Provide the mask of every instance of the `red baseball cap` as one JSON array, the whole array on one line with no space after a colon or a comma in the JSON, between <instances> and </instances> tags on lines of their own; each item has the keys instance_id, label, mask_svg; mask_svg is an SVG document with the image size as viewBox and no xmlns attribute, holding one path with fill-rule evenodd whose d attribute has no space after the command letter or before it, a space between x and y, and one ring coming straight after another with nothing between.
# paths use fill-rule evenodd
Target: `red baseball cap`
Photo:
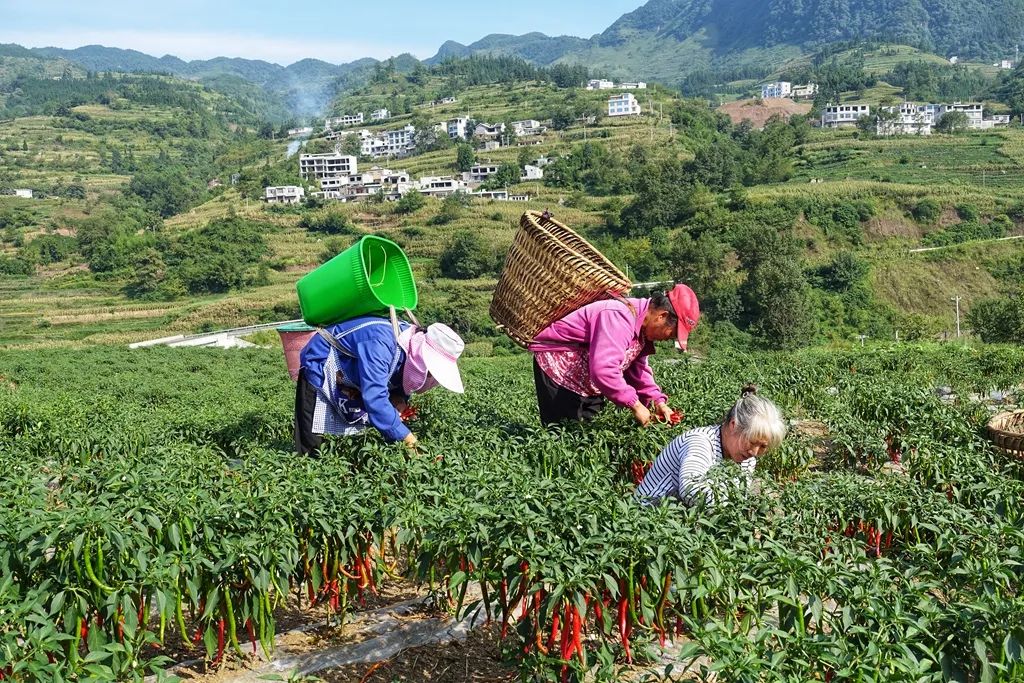
<instances>
[{"instance_id":1,"label":"red baseball cap","mask_svg":"<svg viewBox=\"0 0 1024 683\"><path fill-rule=\"evenodd\" d=\"M677 284L666 294L678 318L677 331L677 343L681 350L686 351L688 334L697 326L700 314L698 299L692 289L684 284Z\"/></svg>"}]
</instances>

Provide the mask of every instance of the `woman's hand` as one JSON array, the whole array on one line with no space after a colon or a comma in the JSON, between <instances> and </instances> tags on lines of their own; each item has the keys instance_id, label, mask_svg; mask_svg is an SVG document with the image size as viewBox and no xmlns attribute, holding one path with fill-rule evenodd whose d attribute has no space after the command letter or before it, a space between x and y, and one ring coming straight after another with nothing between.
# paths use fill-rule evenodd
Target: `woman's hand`
<instances>
[{"instance_id":1,"label":"woman's hand","mask_svg":"<svg viewBox=\"0 0 1024 683\"><path fill-rule=\"evenodd\" d=\"M631 408L634 417L641 426L647 426L650 422L651 418L651 414L648 408L639 401L637 401Z\"/></svg>"},{"instance_id":2,"label":"woman's hand","mask_svg":"<svg viewBox=\"0 0 1024 683\"><path fill-rule=\"evenodd\" d=\"M404 445L411 450L415 451L417 447L418 441L417 437L412 433L410 432L403 440Z\"/></svg>"},{"instance_id":3,"label":"woman's hand","mask_svg":"<svg viewBox=\"0 0 1024 683\"><path fill-rule=\"evenodd\" d=\"M669 407L666 402L660 402L655 404L656 419L670 423L671 424L675 422L674 417L675 411Z\"/></svg>"}]
</instances>

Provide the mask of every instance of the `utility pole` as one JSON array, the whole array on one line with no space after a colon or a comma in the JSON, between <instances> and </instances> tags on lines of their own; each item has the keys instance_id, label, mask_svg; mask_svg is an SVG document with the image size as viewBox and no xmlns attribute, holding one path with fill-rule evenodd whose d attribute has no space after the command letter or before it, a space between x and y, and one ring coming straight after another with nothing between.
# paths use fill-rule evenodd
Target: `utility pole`
<instances>
[{"instance_id":1,"label":"utility pole","mask_svg":"<svg viewBox=\"0 0 1024 683\"><path fill-rule=\"evenodd\" d=\"M864 341L867 337L867 335L863 334L856 335L860 341L861 347L865 346L864 345Z\"/></svg>"},{"instance_id":2,"label":"utility pole","mask_svg":"<svg viewBox=\"0 0 1024 683\"><path fill-rule=\"evenodd\" d=\"M960 317L960 311L959 304L962 297L958 295L954 296L949 299L955 302L956 318L956 333L958 340L961 336Z\"/></svg>"}]
</instances>

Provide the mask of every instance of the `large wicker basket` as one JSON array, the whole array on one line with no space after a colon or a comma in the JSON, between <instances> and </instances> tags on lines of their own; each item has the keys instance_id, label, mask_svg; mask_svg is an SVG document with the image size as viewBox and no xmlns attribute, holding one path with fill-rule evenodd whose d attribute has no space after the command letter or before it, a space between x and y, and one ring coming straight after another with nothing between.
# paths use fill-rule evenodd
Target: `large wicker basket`
<instances>
[{"instance_id":1,"label":"large wicker basket","mask_svg":"<svg viewBox=\"0 0 1024 683\"><path fill-rule=\"evenodd\" d=\"M522 217L490 305L490 316L506 334L521 346L527 346L540 331L572 311L600 299L628 293L631 288L629 280L611 261L570 228L536 211L527 211Z\"/></svg>"},{"instance_id":2,"label":"large wicker basket","mask_svg":"<svg viewBox=\"0 0 1024 683\"><path fill-rule=\"evenodd\" d=\"M996 414L988 423L988 429L989 437L998 448L1011 455L1024 459L1024 410L1017 410Z\"/></svg>"}]
</instances>

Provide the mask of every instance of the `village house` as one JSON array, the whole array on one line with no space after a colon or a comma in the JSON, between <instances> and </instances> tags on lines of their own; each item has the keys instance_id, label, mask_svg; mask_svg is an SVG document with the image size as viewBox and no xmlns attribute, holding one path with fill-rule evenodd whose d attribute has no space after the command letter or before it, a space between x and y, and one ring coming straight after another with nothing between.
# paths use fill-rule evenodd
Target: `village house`
<instances>
[{"instance_id":1,"label":"village house","mask_svg":"<svg viewBox=\"0 0 1024 683\"><path fill-rule=\"evenodd\" d=\"M370 117L371 121L382 121L386 120L390 118L390 111L386 108L381 108L371 112Z\"/></svg>"},{"instance_id":2,"label":"village house","mask_svg":"<svg viewBox=\"0 0 1024 683\"><path fill-rule=\"evenodd\" d=\"M449 137L453 139L465 139L467 136L467 129L469 122L468 117L458 117L448 120L445 125Z\"/></svg>"},{"instance_id":3,"label":"village house","mask_svg":"<svg viewBox=\"0 0 1024 683\"><path fill-rule=\"evenodd\" d=\"M610 117L616 116L641 115L641 108L635 97L632 93L622 93L622 94L611 96L608 101L608 110L607 115Z\"/></svg>"},{"instance_id":4,"label":"village house","mask_svg":"<svg viewBox=\"0 0 1024 683\"><path fill-rule=\"evenodd\" d=\"M887 106L880 109L884 116L879 116L876 122L876 134L880 136L903 135L928 135L932 134L933 119L921 108L911 103L905 102L898 106Z\"/></svg>"},{"instance_id":5,"label":"village house","mask_svg":"<svg viewBox=\"0 0 1024 683\"><path fill-rule=\"evenodd\" d=\"M846 105L832 105L824 107L821 119L821 126L825 128L832 128L855 125L861 117L870 115L870 105L848 104Z\"/></svg>"},{"instance_id":6,"label":"village house","mask_svg":"<svg viewBox=\"0 0 1024 683\"><path fill-rule=\"evenodd\" d=\"M818 85L814 83L808 83L801 85L793 85L790 93L790 97L795 100L798 99L812 99L817 95L818 89Z\"/></svg>"},{"instance_id":7,"label":"village house","mask_svg":"<svg viewBox=\"0 0 1024 683\"><path fill-rule=\"evenodd\" d=\"M462 179L451 176L441 176L433 177L427 176L419 179L416 185L416 189L421 193L429 196L442 197L448 196L459 191L465 192L468 188L466 182Z\"/></svg>"},{"instance_id":8,"label":"village house","mask_svg":"<svg viewBox=\"0 0 1024 683\"><path fill-rule=\"evenodd\" d=\"M523 120L521 121L513 121L511 125L516 136L522 137L527 136L539 135L544 133L546 129L538 120Z\"/></svg>"},{"instance_id":9,"label":"village house","mask_svg":"<svg viewBox=\"0 0 1024 683\"><path fill-rule=\"evenodd\" d=\"M270 203L297 204L301 202L305 194L304 188L297 186L271 186L265 188L265 202Z\"/></svg>"},{"instance_id":10,"label":"village house","mask_svg":"<svg viewBox=\"0 0 1024 683\"><path fill-rule=\"evenodd\" d=\"M639 82L626 82L620 83L617 87L621 89L629 90L642 89L646 89L647 85L646 82L637 81Z\"/></svg>"},{"instance_id":11,"label":"village house","mask_svg":"<svg viewBox=\"0 0 1024 683\"><path fill-rule=\"evenodd\" d=\"M500 168L500 164L488 162L484 163L478 163L472 166L467 175L467 179L472 182L483 182L492 175L496 174Z\"/></svg>"},{"instance_id":12,"label":"village house","mask_svg":"<svg viewBox=\"0 0 1024 683\"><path fill-rule=\"evenodd\" d=\"M33 198L33 190L26 188L18 188L14 190L14 196L20 198L26 198L30 199Z\"/></svg>"},{"instance_id":13,"label":"village house","mask_svg":"<svg viewBox=\"0 0 1024 683\"><path fill-rule=\"evenodd\" d=\"M983 105L980 103L969 103L955 102L951 104L938 104L936 124L940 120L942 116L949 112L959 112L964 114L967 119L967 127L970 129L980 129L984 127L983 120Z\"/></svg>"},{"instance_id":14,"label":"village house","mask_svg":"<svg viewBox=\"0 0 1024 683\"><path fill-rule=\"evenodd\" d=\"M345 127L362 124L364 121L364 115L361 111L357 113L349 115L344 115L336 117L329 117L325 119L325 125L324 130L330 130L337 127Z\"/></svg>"},{"instance_id":15,"label":"village house","mask_svg":"<svg viewBox=\"0 0 1024 683\"><path fill-rule=\"evenodd\" d=\"M586 89L590 90L613 89L615 86L614 82L606 79L590 79L587 84Z\"/></svg>"},{"instance_id":16,"label":"village house","mask_svg":"<svg viewBox=\"0 0 1024 683\"><path fill-rule=\"evenodd\" d=\"M792 83L784 81L765 83L761 87L761 99L773 99L786 98L790 96L792 89Z\"/></svg>"},{"instance_id":17,"label":"village house","mask_svg":"<svg viewBox=\"0 0 1024 683\"><path fill-rule=\"evenodd\" d=\"M327 177L346 176L357 173L357 158L353 156L343 155L338 152L316 154L301 154L299 160L300 176L304 179L311 179L320 180Z\"/></svg>"},{"instance_id":18,"label":"village house","mask_svg":"<svg viewBox=\"0 0 1024 683\"><path fill-rule=\"evenodd\" d=\"M544 175L543 169L535 165L528 164L523 167L523 170L520 180L524 182L527 181L539 180L543 179Z\"/></svg>"},{"instance_id":19,"label":"village house","mask_svg":"<svg viewBox=\"0 0 1024 683\"><path fill-rule=\"evenodd\" d=\"M500 141L496 140L487 140L481 149L484 151L493 151L499 149L501 145Z\"/></svg>"},{"instance_id":20,"label":"village house","mask_svg":"<svg viewBox=\"0 0 1024 683\"><path fill-rule=\"evenodd\" d=\"M473 135L478 138L496 138L505 132L505 124L503 123L490 124L481 122L477 124L473 131Z\"/></svg>"}]
</instances>

